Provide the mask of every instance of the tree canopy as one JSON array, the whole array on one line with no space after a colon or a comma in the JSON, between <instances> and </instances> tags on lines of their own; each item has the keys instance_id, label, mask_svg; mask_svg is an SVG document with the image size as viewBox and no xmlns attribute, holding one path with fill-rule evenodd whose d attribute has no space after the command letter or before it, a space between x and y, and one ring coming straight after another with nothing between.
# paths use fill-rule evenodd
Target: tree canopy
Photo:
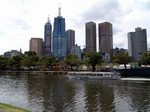
<instances>
[{"instance_id":1,"label":"tree canopy","mask_svg":"<svg viewBox=\"0 0 150 112\"><path fill-rule=\"evenodd\" d=\"M140 65L150 65L150 53L149 52L145 52L147 53L144 53L138 63Z\"/></svg>"},{"instance_id":2,"label":"tree canopy","mask_svg":"<svg viewBox=\"0 0 150 112\"><path fill-rule=\"evenodd\" d=\"M87 64L92 66L92 71L95 71L95 67L97 64L101 64L102 59L102 55L101 57L100 53L92 52L90 52L86 54L85 59L85 60Z\"/></svg>"},{"instance_id":3,"label":"tree canopy","mask_svg":"<svg viewBox=\"0 0 150 112\"><path fill-rule=\"evenodd\" d=\"M73 67L79 67L81 63L81 61L77 56L77 55L70 54L66 56L65 60L66 64L70 66L72 71Z\"/></svg>"},{"instance_id":4,"label":"tree canopy","mask_svg":"<svg viewBox=\"0 0 150 112\"><path fill-rule=\"evenodd\" d=\"M129 56L127 52L121 52L119 53L115 56L112 57L112 62L115 63L124 64L124 65L126 69L126 64L127 64L132 61L132 57Z\"/></svg>"}]
</instances>

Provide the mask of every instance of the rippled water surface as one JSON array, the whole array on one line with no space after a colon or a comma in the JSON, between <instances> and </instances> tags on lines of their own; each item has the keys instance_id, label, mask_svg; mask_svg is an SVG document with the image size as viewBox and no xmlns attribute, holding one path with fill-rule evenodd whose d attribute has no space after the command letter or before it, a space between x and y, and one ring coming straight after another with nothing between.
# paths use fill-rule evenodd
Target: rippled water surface
<instances>
[{"instance_id":1,"label":"rippled water surface","mask_svg":"<svg viewBox=\"0 0 150 112\"><path fill-rule=\"evenodd\" d=\"M44 112L42 111L49 112L146 112L150 111L150 79L135 79L131 78L118 80L71 80L58 77L53 77L49 75L0 75L0 102L11 104L25 108L30 110L34 112Z\"/></svg>"}]
</instances>

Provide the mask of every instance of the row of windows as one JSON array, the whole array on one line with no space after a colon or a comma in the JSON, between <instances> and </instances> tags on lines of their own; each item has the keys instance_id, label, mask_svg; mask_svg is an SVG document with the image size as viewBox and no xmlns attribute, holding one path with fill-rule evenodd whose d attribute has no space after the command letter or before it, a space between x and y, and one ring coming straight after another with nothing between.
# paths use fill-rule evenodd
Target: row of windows
<instances>
[{"instance_id":1,"label":"row of windows","mask_svg":"<svg viewBox=\"0 0 150 112\"><path fill-rule=\"evenodd\" d=\"M70 75L77 76L110 76L110 74L83 74L85 73L81 74L70 73Z\"/></svg>"}]
</instances>

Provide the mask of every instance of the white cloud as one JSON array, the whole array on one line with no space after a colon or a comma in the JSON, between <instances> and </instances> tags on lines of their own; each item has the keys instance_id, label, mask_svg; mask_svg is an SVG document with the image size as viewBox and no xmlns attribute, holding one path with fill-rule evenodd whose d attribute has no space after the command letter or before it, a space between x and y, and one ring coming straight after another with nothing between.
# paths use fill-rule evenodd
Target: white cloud
<instances>
[{"instance_id":1,"label":"white cloud","mask_svg":"<svg viewBox=\"0 0 150 112\"><path fill-rule=\"evenodd\" d=\"M44 38L44 25L47 21L48 14L50 16L51 22L53 26L54 17L58 16L58 4L61 3L62 11L62 15L66 20L66 29L74 29L76 32L76 43L82 47L85 45L85 22L92 21L96 22L97 24L106 21L110 21L113 25L114 37L113 35L114 41L114 47L120 47L127 48L127 33L133 31L134 31L135 27L147 28L148 42L150 45L150 22L149 24L150 16L150 1L148 0L100 0L102 1L97 0L93 0L89 1L85 0L54 0L56 1L50 0L0 0L0 16L1 14L0 23L0 46L1 46L0 50L0 54L2 54L6 51L13 49L19 50L21 48L25 51L29 49L29 41L31 37L39 37Z\"/></svg>"}]
</instances>

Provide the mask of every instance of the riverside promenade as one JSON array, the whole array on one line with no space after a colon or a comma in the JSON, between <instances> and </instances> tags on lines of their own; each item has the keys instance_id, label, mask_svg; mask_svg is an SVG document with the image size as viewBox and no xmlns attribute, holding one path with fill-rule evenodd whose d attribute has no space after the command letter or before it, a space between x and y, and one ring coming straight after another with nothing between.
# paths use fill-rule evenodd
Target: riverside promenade
<instances>
[{"instance_id":1,"label":"riverside promenade","mask_svg":"<svg viewBox=\"0 0 150 112\"><path fill-rule=\"evenodd\" d=\"M7 71L0 71L0 74L44 74L57 75L64 75L65 76L66 75L68 71L40 71L36 70L38 71L35 70L23 71L24 70L18 71L19 70L15 71L5 70Z\"/></svg>"}]
</instances>

